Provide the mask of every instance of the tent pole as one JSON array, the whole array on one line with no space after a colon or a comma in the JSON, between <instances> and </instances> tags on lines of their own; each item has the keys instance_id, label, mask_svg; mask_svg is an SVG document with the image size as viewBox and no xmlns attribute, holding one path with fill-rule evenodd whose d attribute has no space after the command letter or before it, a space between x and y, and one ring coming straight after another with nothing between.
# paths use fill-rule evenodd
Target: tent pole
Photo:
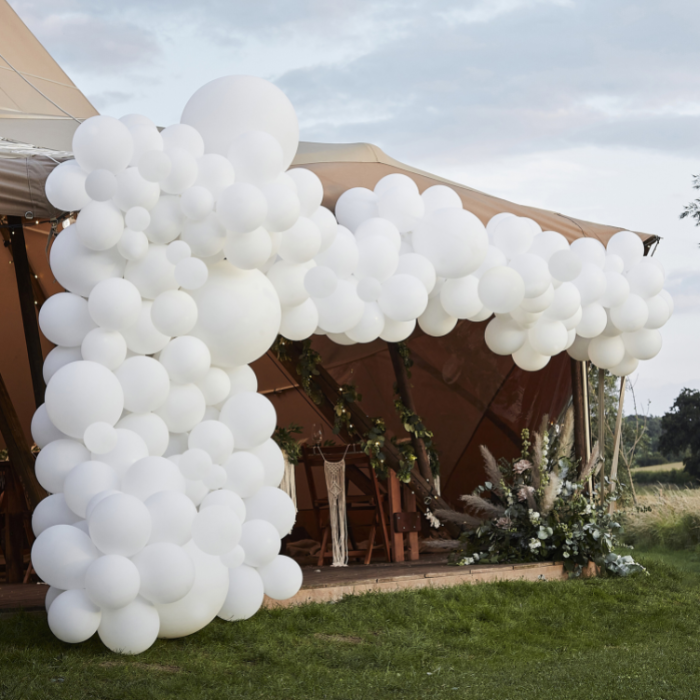
<instances>
[{"instance_id":1,"label":"tent pole","mask_svg":"<svg viewBox=\"0 0 700 700\"><path fill-rule=\"evenodd\" d=\"M598 369L598 438L600 454L600 478L599 482L600 486L600 498L602 504L605 491L605 422L606 418L605 413L605 369Z\"/></svg>"},{"instance_id":2,"label":"tent pole","mask_svg":"<svg viewBox=\"0 0 700 700\"><path fill-rule=\"evenodd\" d=\"M621 439L622 418L626 383L626 377L621 377L619 401L614 440L614 450L612 460L610 476L611 486L611 491L614 492L617 480L618 464ZM611 502L609 506L609 512L612 513L616 502Z\"/></svg>"},{"instance_id":3,"label":"tent pole","mask_svg":"<svg viewBox=\"0 0 700 700\"><path fill-rule=\"evenodd\" d=\"M587 409L584 390L584 378L581 365L584 364L572 358L570 362L571 366L572 393L572 397L574 416L574 444L575 456L579 461L582 469L587 460L586 431L586 426L585 413Z\"/></svg>"},{"instance_id":4,"label":"tent pole","mask_svg":"<svg viewBox=\"0 0 700 700\"><path fill-rule=\"evenodd\" d=\"M414 415L417 414L406 366L399 352L397 343L389 342L387 344L396 379L398 392L402 402ZM424 479L432 486L434 486L434 480L431 469L429 456L423 439L410 433L411 441L416 457L420 472Z\"/></svg>"},{"instance_id":5,"label":"tent pole","mask_svg":"<svg viewBox=\"0 0 700 700\"><path fill-rule=\"evenodd\" d=\"M7 219L10 230L10 237L12 254L15 271L25 338L31 374L35 403L37 408L44 403L45 385L43 377L43 355L37 318L37 304L32 287L32 274L27 255L24 233L21 218L16 216L8 216Z\"/></svg>"},{"instance_id":6,"label":"tent pole","mask_svg":"<svg viewBox=\"0 0 700 700\"><path fill-rule=\"evenodd\" d=\"M34 469L34 459L21 427L19 420L1 375L0 376L0 432L6 444L10 461L12 465L14 475L16 475L25 493L29 507L32 511L47 494L37 480Z\"/></svg>"}]
</instances>

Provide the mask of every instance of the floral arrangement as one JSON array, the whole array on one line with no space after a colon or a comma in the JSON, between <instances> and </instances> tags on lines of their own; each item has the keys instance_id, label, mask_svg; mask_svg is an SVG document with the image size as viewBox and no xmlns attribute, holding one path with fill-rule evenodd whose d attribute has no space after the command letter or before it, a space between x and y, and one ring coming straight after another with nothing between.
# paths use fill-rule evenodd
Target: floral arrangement
<instances>
[{"instance_id":1,"label":"floral arrangement","mask_svg":"<svg viewBox=\"0 0 700 700\"><path fill-rule=\"evenodd\" d=\"M573 414L568 412L563 424L548 430L546 418L541 430L531 435L527 429L522 432L522 452L515 460L496 460L487 447L481 446L488 480L470 495L461 496L467 511L438 510L435 515L442 520L460 523L465 528L460 540L443 542L441 548L452 549L451 563L458 564L552 561L563 561L566 570L575 576L579 575L590 560L614 574L623 575L644 569L629 556L623 557L613 552L622 530L611 511L610 503L621 495L607 488L602 498L596 489L591 493L589 480L599 462L598 445L594 447L590 460L578 471L578 463L571 459L573 443Z\"/></svg>"}]
</instances>

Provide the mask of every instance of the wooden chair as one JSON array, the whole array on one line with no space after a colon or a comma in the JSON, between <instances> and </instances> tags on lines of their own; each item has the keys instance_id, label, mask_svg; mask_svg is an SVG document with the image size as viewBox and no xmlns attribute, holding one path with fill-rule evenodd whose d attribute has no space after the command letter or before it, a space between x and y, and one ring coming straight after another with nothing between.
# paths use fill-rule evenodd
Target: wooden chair
<instances>
[{"instance_id":1,"label":"wooden chair","mask_svg":"<svg viewBox=\"0 0 700 700\"><path fill-rule=\"evenodd\" d=\"M381 537L380 548L384 549L387 561L391 560L391 541L385 515L385 507L386 491L377 478L376 473L369 463L369 459L359 447L352 446L348 449L344 446L323 447L303 446L302 457L318 529L322 536L321 547L319 553L318 566L322 566L325 559L332 557L332 552L327 550L331 533L328 497L319 497L314 476L315 471L323 474L324 461L340 461L345 454L345 478L347 511L349 516L356 511L372 511L372 520L366 549L359 549L353 531L352 525L348 516L348 555L352 558L363 558L365 566L371 562L378 527ZM355 485L362 493L349 495L348 491L351 484ZM368 476L364 471L370 471Z\"/></svg>"}]
</instances>

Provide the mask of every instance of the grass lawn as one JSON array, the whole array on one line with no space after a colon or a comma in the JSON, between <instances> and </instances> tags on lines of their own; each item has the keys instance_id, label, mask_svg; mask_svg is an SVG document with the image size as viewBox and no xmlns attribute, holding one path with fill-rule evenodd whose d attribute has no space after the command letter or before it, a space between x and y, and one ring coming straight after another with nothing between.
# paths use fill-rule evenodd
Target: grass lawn
<instances>
[{"instance_id":1,"label":"grass lawn","mask_svg":"<svg viewBox=\"0 0 700 700\"><path fill-rule=\"evenodd\" d=\"M624 699L674 700L700 697L700 559L693 553L666 555L659 552L635 553L652 575L628 578L562 582L510 582L348 598L333 605L310 605L290 610L264 611L244 623L215 622L193 637L160 642L139 657L122 657L106 651L97 638L76 647L59 642L49 632L44 614L23 613L0 618L0 698L82 699L217 698L311 699L466 698L473 700Z\"/></svg>"}]
</instances>

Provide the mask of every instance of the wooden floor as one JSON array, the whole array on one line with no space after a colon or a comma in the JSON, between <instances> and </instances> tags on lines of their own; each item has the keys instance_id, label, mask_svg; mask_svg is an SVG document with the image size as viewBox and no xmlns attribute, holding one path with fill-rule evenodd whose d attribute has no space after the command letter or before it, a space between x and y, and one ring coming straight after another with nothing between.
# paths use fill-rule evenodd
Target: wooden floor
<instances>
[{"instance_id":1,"label":"wooden floor","mask_svg":"<svg viewBox=\"0 0 700 700\"><path fill-rule=\"evenodd\" d=\"M339 600L346 595L355 595L371 592L387 592L428 587L436 588L501 580L565 580L567 576L562 564L548 562L511 565L480 565L465 567L449 566L442 555L426 555L417 562L396 564L388 563L378 563L367 566L355 564L343 568L303 566L304 583L298 594L291 599L280 601L265 598L264 607L285 607L314 602L331 602ZM35 610L43 609L47 586L42 584L28 584L24 585L0 584L0 612L20 609ZM595 575L595 567L590 567L584 575Z\"/></svg>"}]
</instances>

